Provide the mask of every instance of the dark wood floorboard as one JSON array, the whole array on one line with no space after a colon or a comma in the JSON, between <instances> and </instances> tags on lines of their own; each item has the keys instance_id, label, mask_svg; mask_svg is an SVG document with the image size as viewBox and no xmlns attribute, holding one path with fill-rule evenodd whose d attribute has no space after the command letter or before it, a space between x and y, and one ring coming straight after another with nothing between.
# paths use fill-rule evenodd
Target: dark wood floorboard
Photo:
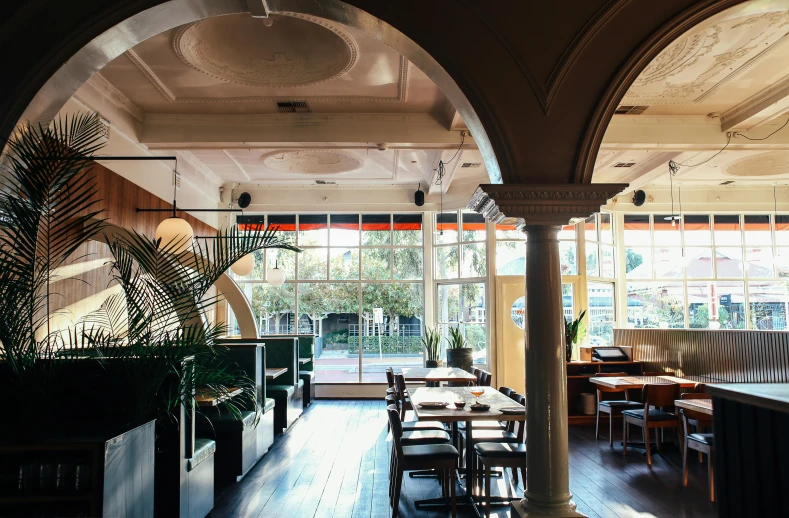
<instances>
[{"instance_id":1,"label":"dark wood floorboard","mask_svg":"<svg viewBox=\"0 0 789 518\"><path fill-rule=\"evenodd\" d=\"M383 518L391 516L388 501L388 484L389 444L384 403L370 400L321 400L312 405L289 431L277 439L271 450L240 483L233 485L218 496L211 518L247 517L308 518ZM623 457L620 444L621 427L616 429L614 447L608 447L607 429L599 441L594 439L594 428L571 427L569 435L570 447L570 488L579 511L593 518L666 517L702 518L715 516L714 506L707 501L706 464L699 464L695 457L691 464L689 488L681 485L681 458L677 451L655 456L650 469L641 450L630 450L628 457ZM405 476L399 512L404 517L446 518L450 512L416 510L412 501L440 496L438 482L433 479L414 479ZM494 494L513 494L504 479L494 479ZM502 518L509 515L508 509L498 506L491 515ZM470 512L460 510L459 517L473 516ZM519 481L518 496L523 493L523 481Z\"/></svg>"}]
</instances>

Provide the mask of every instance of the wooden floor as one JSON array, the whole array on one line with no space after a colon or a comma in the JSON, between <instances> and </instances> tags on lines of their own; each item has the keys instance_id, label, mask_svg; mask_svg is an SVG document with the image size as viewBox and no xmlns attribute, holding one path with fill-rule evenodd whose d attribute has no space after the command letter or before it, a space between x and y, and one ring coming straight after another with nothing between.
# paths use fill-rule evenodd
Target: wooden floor
<instances>
[{"instance_id":1,"label":"wooden floor","mask_svg":"<svg viewBox=\"0 0 789 518\"><path fill-rule=\"evenodd\" d=\"M276 517L280 518L323 517L347 518L391 516L388 501L388 478L389 446L383 402L366 400L321 400L312 405L286 434L278 438L271 450L241 482L224 491L217 499L211 518L246 517ZM652 469L648 469L644 455L633 449L625 459L617 442L612 450L605 439L595 441L593 428L572 427L570 431L570 462L571 490L579 510L591 517L715 517L714 506L706 500L706 464L692 463L689 488L681 486L681 460L678 453L654 456ZM433 479L412 479L406 475L399 513L404 517L447 517L450 513L416 510L412 500L439 497L438 482ZM494 493L505 494L505 479L494 479ZM507 507L494 508L493 516L510 516ZM473 516L469 511L461 511L458 516Z\"/></svg>"}]
</instances>

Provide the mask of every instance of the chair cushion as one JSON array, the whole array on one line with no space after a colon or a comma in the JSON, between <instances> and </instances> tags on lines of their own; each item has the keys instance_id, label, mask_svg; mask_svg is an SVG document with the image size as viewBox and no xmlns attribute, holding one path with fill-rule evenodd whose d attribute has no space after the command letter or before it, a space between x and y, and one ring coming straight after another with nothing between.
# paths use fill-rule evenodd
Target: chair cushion
<instances>
[{"instance_id":1,"label":"chair cushion","mask_svg":"<svg viewBox=\"0 0 789 518\"><path fill-rule=\"evenodd\" d=\"M474 442L517 442L517 437L514 433L503 430L479 430L473 429L472 434L472 438Z\"/></svg>"},{"instance_id":2,"label":"chair cushion","mask_svg":"<svg viewBox=\"0 0 789 518\"><path fill-rule=\"evenodd\" d=\"M676 420L676 416L675 414L655 409L649 409L649 419L652 421L663 421ZM644 419L644 408L636 410L625 410L621 413L626 416L633 417L639 419Z\"/></svg>"},{"instance_id":3,"label":"chair cushion","mask_svg":"<svg viewBox=\"0 0 789 518\"><path fill-rule=\"evenodd\" d=\"M408 431L419 430L431 430L446 431L442 424L438 422L422 421L407 421L402 423L402 427L404 432Z\"/></svg>"},{"instance_id":4,"label":"chair cushion","mask_svg":"<svg viewBox=\"0 0 789 518\"><path fill-rule=\"evenodd\" d=\"M475 421L473 425L473 430L503 430L507 426L497 421ZM463 431L466 429L465 422L461 422L458 426L459 430Z\"/></svg>"},{"instance_id":5,"label":"chair cushion","mask_svg":"<svg viewBox=\"0 0 789 518\"><path fill-rule=\"evenodd\" d=\"M643 409L644 404L637 402L622 400L611 400L607 401L605 400L599 403L600 406L609 407L623 408L632 409Z\"/></svg>"},{"instance_id":6,"label":"chair cushion","mask_svg":"<svg viewBox=\"0 0 789 518\"><path fill-rule=\"evenodd\" d=\"M714 446L714 435L707 433L694 433L687 436L689 440L698 442L710 446Z\"/></svg>"},{"instance_id":7,"label":"chair cushion","mask_svg":"<svg viewBox=\"0 0 789 518\"><path fill-rule=\"evenodd\" d=\"M301 388L303 388L304 384L304 380L303 379L299 379L296 385L296 387Z\"/></svg>"},{"instance_id":8,"label":"chair cushion","mask_svg":"<svg viewBox=\"0 0 789 518\"><path fill-rule=\"evenodd\" d=\"M289 397L294 395L295 391L295 387L292 385L269 385L265 388L268 395L272 395L276 397Z\"/></svg>"},{"instance_id":9,"label":"chair cushion","mask_svg":"<svg viewBox=\"0 0 789 518\"><path fill-rule=\"evenodd\" d=\"M481 457L504 458L508 458L516 456L526 456L526 448L525 444L513 443L505 443L483 442L482 443L478 443L474 446L477 453Z\"/></svg>"},{"instance_id":10,"label":"chair cushion","mask_svg":"<svg viewBox=\"0 0 789 518\"><path fill-rule=\"evenodd\" d=\"M214 429L218 431L240 431L254 426L256 413L251 411L241 411L240 419L238 419L228 411L225 411L220 414L213 415L209 418Z\"/></svg>"},{"instance_id":11,"label":"chair cushion","mask_svg":"<svg viewBox=\"0 0 789 518\"><path fill-rule=\"evenodd\" d=\"M265 401L263 408L263 412L265 413L271 410L275 407L276 401L272 398L266 398Z\"/></svg>"},{"instance_id":12,"label":"chair cushion","mask_svg":"<svg viewBox=\"0 0 789 518\"><path fill-rule=\"evenodd\" d=\"M187 470L190 471L197 467L201 463L206 460L216 452L216 443L214 440L201 438L197 438L195 441L195 449L194 456L188 460Z\"/></svg>"},{"instance_id":13,"label":"chair cushion","mask_svg":"<svg viewBox=\"0 0 789 518\"><path fill-rule=\"evenodd\" d=\"M413 431L404 432L401 438L402 445L407 446L429 444L438 444L447 443L450 441L450 437L448 433L444 431L432 430L411 430Z\"/></svg>"},{"instance_id":14,"label":"chair cushion","mask_svg":"<svg viewBox=\"0 0 789 518\"><path fill-rule=\"evenodd\" d=\"M403 453L406 461L421 461L458 459L459 455L457 450L453 446L446 444L435 444L431 445L403 446Z\"/></svg>"}]
</instances>

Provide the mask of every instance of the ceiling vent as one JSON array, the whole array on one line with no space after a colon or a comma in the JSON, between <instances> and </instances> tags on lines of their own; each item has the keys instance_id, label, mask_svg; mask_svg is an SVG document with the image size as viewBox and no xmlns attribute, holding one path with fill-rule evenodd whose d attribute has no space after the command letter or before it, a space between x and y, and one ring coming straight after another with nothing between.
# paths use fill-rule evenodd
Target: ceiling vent
<instances>
[{"instance_id":1,"label":"ceiling vent","mask_svg":"<svg viewBox=\"0 0 789 518\"><path fill-rule=\"evenodd\" d=\"M464 162L466 163L462 163L461 168L474 168L479 167L483 164L480 162Z\"/></svg>"},{"instance_id":2,"label":"ceiling vent","mask_svg":"<svg viewBox=\"0 0 789 518\"><path fill-rule=\"evenodd\" d=\"M643 113L650 106L640 105L621 105L615 110L615 114L624 115L639 115Z\"/></svg>"},{"instance_id":3,"label":"ceiling vent","mask_svg":"<svg viewBox=\"0 0 789 518\"><path fill-rule=\"evenodd\" d=\"M636 162L619 162L613 165L613 167L618 168L629 168L634 166Z\"/></svg>"},{"instance_id":4,"label":"ceiling vent","mask_svg":"<svg viewBox=\"0 0 789 518\"><path fill-rule=\"evenodd\" d=\"M733 183L736 181L730 180L729 181L725 181L719 184L720 185L728 185Z\"/></svg>"},{"instance_id":5,"label":"ceiling vent","mask_svg":"<svg viewBox=\"0 0 789 518\"><path fill-rule=\"evenodd\" d=\"M310 112L309 107L306 101L290 101L286 102L277 102L278 113L305 113Z\"/></svg>"},{"instance_id":6,"label":"ceiling vent","mask_svg":"<svg viewBox=\"0 0 789 518\"><path fill-rule=\"evenodd\" d=\"M317 180L314 182L318 185L337 185L337 182L331 181L321 180Z\"/></svg>"}]
</instances>

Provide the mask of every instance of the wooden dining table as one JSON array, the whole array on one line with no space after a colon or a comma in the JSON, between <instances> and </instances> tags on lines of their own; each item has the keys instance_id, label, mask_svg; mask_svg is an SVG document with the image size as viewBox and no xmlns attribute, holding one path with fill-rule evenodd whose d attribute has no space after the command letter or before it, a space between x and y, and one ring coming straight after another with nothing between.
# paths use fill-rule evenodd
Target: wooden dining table
<instances>
[{"instance_id":1,"label":"wooden dining table","mask_svg":"<svg viewBox=\"0 0 789 518\"><path fill-rule=\"evenodd\" d=\"M410 397L414 412L418 421L437 421L451 424L454 443L458 445L458 422L465 422L467 438L472 434L474 421L525 421L526 413L510 414L503 414L500 409L508 407L522 407L517 403L492 387L478 387L485 390L479 398L480 403L491 405L488 411L473 411L468 408L477 400L471 393L472 387L421 387L410 391ZM465 468L466 478L465 495L458 497L457 505L472 506L477 515L480 515L474 491L475 476L473 459L475 454L472 441L466 440L466 464ZM443 506L451 504L448 498L435 498L414 502L417 508ZM421 402L448 402L448 407L439 409L419 407ZM509 504L513 498L503 497L492 497L491 504ZM454 402L460 399L466 400L464 409L455 409ZM524 466L527 461L524 456Z\"/></svg>"},{"instance_id":2,"label":"wooden dining table","mask_svg":"<svg viewBox=\"0 0 789 518\"><path fill-rule=\"evenodd\" d=\"M401 368L405 382L476 382L477 378L472 374L462 369L454 367L445 367L431 368L414 367L410 368Z\"/></svg>"},{"instance_id":3,"label":"wooden dining table","mask_svg":"<svg viewBox=\"0 0 789 518\"><path fill-rule=\"evenodd\" d=\"M266 380L273 380L278 377L284 374L288 371L288 368L266 368L265 372L266 374Z\"/></svg>"},{"instance_id":4,"label":"wooden dining table","mask_svg":"<svg viewBox=\"0 0 789 518\"><path fill-rule=\"evenodd\" d=\"M196 392L195 399L197 406L202 407L213 407L243 392L241 388L228 388L227 393L219 396L210 396L207 392L201 393L200 389Z\"/></svg>"},{"instance_id":5,"label":"wooden dining table","mask_svg":"<svg viewBox=\"0 0 789 518\"><path fill-rule=\"evenodd\" d=\"M697 411L712 416L713 414L712 398L708 399L694 399L674 400L675 407L680 408Z\"/></svg>"},{"instance_id":6,"label":"wooden dining table","mask_svg":"<svg viewBox=\"0 0 789 518\"><path fill-rule=\"evenodd\" d=\"M682 388L692 388L699 384L715 382L716 380L707 377L699 376L691 376L679 377L668 375L661 375L659 376L634 376L612 377L592 377L589 381L593 383L620 390L641 389L648 384L667 384L676 383Z\"/></svg>"}]
</instances>

